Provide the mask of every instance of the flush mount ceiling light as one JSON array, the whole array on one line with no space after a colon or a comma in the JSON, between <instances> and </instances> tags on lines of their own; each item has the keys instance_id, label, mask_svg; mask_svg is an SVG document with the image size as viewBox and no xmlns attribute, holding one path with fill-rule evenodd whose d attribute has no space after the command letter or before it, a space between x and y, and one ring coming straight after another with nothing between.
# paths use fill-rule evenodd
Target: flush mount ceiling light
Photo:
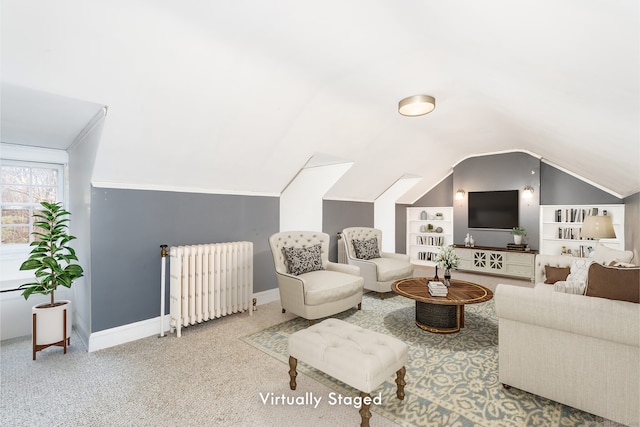
<instances>
[{"instance_id":1,"label":"flush mount ceiling light","mask_svg":"<svg viewBox=\"0 0 640 427\"><path fill-rule=\"evenodd\" d=\"M398 109L399 113L405 116L409 116L411 117L423 115L431 112L435 107L435 98L428 95L415 95L403 99L399 102Z\"/></svg>"}]
</instances>

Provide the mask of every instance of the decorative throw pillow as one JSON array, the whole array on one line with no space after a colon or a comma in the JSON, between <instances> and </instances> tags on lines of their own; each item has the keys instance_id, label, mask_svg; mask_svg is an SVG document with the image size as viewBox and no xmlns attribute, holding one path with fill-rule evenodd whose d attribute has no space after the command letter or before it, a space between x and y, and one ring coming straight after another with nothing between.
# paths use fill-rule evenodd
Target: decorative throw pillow
<instances>
[{"instance_id":1,"label":"decorative throw pillow","mask_svg":"<svg viewBox=\"0 0 640 427\"><path fill-rule=\"evenodd\" d=\"M317 244L309 247L294 248L296 247L283 247L283 251L286 261L289 273L295 275L299 275L305 273L324 269L322 264L321 251L321 244Z\"/></svg>"},{"instance_id":2,"label":"decorative throw pillow","mask_svg":"<svg viewBox=\"0 0 640 427\"><path fill-rule=\"evenodd\" d=\"M589 296L640 303L640 267L623 268L603 266L597 263L593 263L589 270L589 283L585 294Z\"/></svg>"},{"instance_id":3,"label":"decorative throw pillow","mask_svg":"<svg viewBox=\"0 0 640 427\"><path fill-rule=\"evenodd\" d=\"M543 283L549 284L553 284L559 281L565 281L570 273L570 267L556 267L545 265L545 271L546 279Z\"/></svg>"},{"instance_id":4,"label":"decorative throw pillow","mask_svg":"<svg viewBox=\"0 0 640 427\"><path fill-rule=\"evenodd\" d=\"M372 238L367 240L361 240L353 239L352 242L354 247L356 258L366 260L377 258L380 258L377 237Z\"/></svg>"},{"instance_id":5,"label":"decorative throw pillow","mask_svg":"<svg viewBox=\"0 0 640 427\"><path fill-rule=\"evenodd\" d=\"M570 267L570 273L565 280L569 281L580 281L586 283L587 281L589 269L590 265L595 261L578 258L579 259L572 260L572 263Z\"/></svg>"},{"instance_id":6,"label":"decorative throw pillow","mask_svg":"<svg viewBox=\"0 0 640 427\"><path fill-rule=\"evenodd\" d=\"M616 259L616 260L611 261L608 265L609 266L627 268L638 267L637 265L630 263L625 263L620 261Z\"/></svg>"},{"instance_id":7,"label":"decorative throw pillow","mask_svg":"<svg viewBox=\"0 0 640 427\"><path fill-rule=\"evenodd\" d=\"M617 260L623 263L630 263L633 257L633 252L629 251L617 250L604 245L600 243L596 247L594 253L593 251L592 260L602 265L609 265L613 260Z\"/></svg>"}]
</instances>

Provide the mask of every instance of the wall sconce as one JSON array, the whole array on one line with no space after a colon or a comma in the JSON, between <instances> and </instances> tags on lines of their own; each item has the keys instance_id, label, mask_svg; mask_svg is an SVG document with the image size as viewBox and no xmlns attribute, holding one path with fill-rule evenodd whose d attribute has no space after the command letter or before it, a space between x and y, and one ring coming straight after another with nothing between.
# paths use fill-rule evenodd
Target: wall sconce
<instances>
[{"instance_id":1,"label":"wall sconce","mask_svg":"<svg viewBox=\"0 0 640 427\"><path fill-rule=\"evenodd\" d=\"M455 199L458 200L462 200L465 196L465 191L462 189L458 189L455 194Z\"/></svg>"},{"instance_id":2,"label":"wall sconce","mask_svg":"<svg viewBox=\"0 0 640 427\"><path fill-rule=\"evenodd\" d=\"M526 199L530 199L533 197L534 189L532 186L525 186L522 194L522 198Z\"/></svg>"}]
</instances>

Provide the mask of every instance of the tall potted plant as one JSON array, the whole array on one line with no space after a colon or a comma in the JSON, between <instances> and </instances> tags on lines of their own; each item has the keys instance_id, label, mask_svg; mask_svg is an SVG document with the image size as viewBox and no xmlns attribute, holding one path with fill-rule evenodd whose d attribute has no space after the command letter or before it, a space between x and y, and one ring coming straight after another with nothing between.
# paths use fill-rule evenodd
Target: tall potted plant
<instances>
[{"instance_id":1,"label":"tall potted plant","mask_svg":"<svg viewBox=\"0 0 640 427\"><path fill-rule=\"evenodd\" d=\"M50 295L50 302L39 304L32 307L33 335L33 360L36 360L36 352L53 345L62 346L65 354L70 341L71 327L71 302L67 300L55 301L54 293L59 286L70 288L74 280L83 276L83 267L73 262L78 260L73 248L67 244L76 238L68 234L69 212L64 209L61 203L41 202L42 210L33 213L35 231L31 234L37 238L31 244L32 248L29 258L21 264L20 270L35 270L35 280L20 286L23 290L22 295L27 299L34 294Z\"/></svg>"}]
</instances>

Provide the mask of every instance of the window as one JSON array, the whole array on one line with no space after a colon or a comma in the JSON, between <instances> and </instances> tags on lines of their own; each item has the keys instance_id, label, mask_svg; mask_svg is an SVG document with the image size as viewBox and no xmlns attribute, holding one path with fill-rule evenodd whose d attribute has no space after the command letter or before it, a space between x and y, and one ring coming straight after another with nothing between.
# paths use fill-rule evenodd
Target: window
<instances>
[{"instance_id":1,"label":"window","mask_svg":"<svg viewBox=\"0 0 640 427\"><path fill-rule=\"evenodd\" d=\"M1 238L1 244L3 251L11 248L20 249L27 247L33 240L33 222L32 218L33 212L39 208L40 202L45 201L50 202L63 201L64 177L64 165L58 164L2 160L0 188L1 198L1 220L0 224Z\"/></svg>"}]
</instances>

